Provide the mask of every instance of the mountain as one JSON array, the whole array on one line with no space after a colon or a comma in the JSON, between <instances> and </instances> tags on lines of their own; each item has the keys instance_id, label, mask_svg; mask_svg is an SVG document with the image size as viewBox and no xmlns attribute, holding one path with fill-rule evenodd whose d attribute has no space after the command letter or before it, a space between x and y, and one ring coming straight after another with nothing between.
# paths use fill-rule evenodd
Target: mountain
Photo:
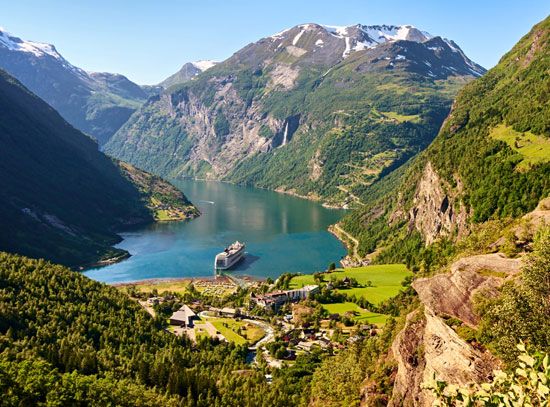
<instances>
[{"instance_id":1,"label":"mountain","mask_svg":"<svg viewBox=\"0 0 550 407\"><path fill-rule=\"evenodd\" d=\"M550 17L537 25L506 54L495 67L460 91L451 112L433 143L404 169L373 187L363 198L363 207L342 221L345 230L359 240L359 253L364 255L377 250L379 261L406 261L410 264L426 267L437 257L445 256L442 245L461 239L487 222L493 222L504 228L508 219L519 218L536 207L540 200L550 195L550 107L549 94L550 80L547 74L550 68ZM452 253L454 245L446 246Z\"/></svg>"},{"instance_id":2,"label":"mountain","mask_svg":"<svg viewBox=\"0 0 550 407\"><path fill-rule=\"evenodd\" d=\"M15 77L33 92L48 103L62 115L70 124L96 139L101 146L127 121L130 116L148 98L148 93L122 75L106 73L90 73L72 65L50 44L24 40L0 30L0 67Z\"/></svg>"},{"instance_id":3,"label":"mountain","mask_svg":"<svg viewBox=\"0 0 550 407\"><path fill-rule=\"evenodd\" d=\"M352 203L364 189L426 147L435 136L451 105L453 97L462 85L485 72L483 68L469 60L455 43L423 32L411 26L366 26L332 27L315 24L303 24L249 44L228 59L196 76L194 80L172 87L143 105L104 147L109 154L162 176L220 179L290 192L339 205Z\"/></svg>"},{"instance_id":4,"label":"mountain","mask_svg":"<svg viewBox=\"0 0 550 407\"><path fill-rule=\"evenodd\" d=\"M191 62L185 63L179 71L172 75L167 78L157 85L165 89L178 84L186 82L192 79L201 73L214 66L218 63L217 62L208 60L200 60L202 61Z\"/></svg>"},{"instance_id":5,"label":"mountain","mask_svg":"<svg viewBox=\"0 0 550 407\"><path fill-rule=\"evenodd\" d=\"M182 194L170 185L159 179L127 166L120 167L98 150L96 142L72 127L51 107L28 90L14 78L0 70L0 196L0 249L12 252L49 259L72 266L79 265L125 254L120 250L110 247L121 239L116 233L125 227L153 221L160 211L185 212L190 216L194 216L194 210ZM139 177L142 182L131 182Z\"/></svg>"}]
</instances>

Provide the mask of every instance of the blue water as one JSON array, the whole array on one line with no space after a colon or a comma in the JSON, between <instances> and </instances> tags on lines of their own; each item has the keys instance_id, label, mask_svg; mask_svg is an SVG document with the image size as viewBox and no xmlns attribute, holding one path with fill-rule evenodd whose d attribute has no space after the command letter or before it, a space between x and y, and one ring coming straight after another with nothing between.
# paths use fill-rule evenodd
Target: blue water
<instances>
[{"instance_id":1,"label":"blue water","mask_svg":"<svg viewBox=\"0 0 550 407\"><path fill-rule=\"evenodd\" d=\"M214 256L236 240L246 243L247 257L231 270L238 276L269 277L275 278L284 272L297 272L310 273L326 268L330 262L338 262L345 253L343 245L326 230L327 226L339 220L344 211L324 208L317 203L270 191L249 187L243 187L217 182L187 180L174 182L201 211L202 215L193 221L158 223L120 235L125 239L117 246L130 252L131 257L119 263L104 267L89 270L83 273L93 279L108 283L125 282L159 278L205 277L214 275L213 266Z\"/></svg>"}]
</instances>

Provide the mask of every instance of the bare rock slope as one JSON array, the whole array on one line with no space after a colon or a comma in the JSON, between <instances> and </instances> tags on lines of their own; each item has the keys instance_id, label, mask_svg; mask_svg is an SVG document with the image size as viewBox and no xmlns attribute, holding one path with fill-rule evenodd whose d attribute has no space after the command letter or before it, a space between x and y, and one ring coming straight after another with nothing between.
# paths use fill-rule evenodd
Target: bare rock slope
<instances>
[{"instance_id":1,"label":"bare rock slope","mask_svg":"<svg viewBox=\"0 0 550 407\"><path fill-rule=\"evenodd\" d=\"M444 317L458 318L471 327L475 327L479 321L473 309L473 297L481 291L485 295L491 295L508 278L519 272L522 260L506 258L503 254L489 254L462 258L451 265L451 272L417 280L412 284L424 306L408 315L405 327L398 335L392 346L392 352L398 367L390 406L432 406L433 396L429 391L422 389L422 384L436 376L440 380L462 386L470 383L486 381L499 363L488 351L471 345L465 341L449 326L445 322Z\"/></svg>"}]
</instances>

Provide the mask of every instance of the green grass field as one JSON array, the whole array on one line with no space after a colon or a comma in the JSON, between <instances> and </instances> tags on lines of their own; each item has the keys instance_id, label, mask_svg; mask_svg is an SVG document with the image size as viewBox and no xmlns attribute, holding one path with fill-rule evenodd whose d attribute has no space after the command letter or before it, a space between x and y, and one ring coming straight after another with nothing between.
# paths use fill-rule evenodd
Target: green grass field
<instances>
[{"instance_id":1,"label":"green grass field","mask_svg":"<svg viewBox=\"0 0 550 407\"><path fill-rule=\"evenodd\" d=\"M246 343L246 340L229 327L224 326L224 322L227 323L227 320L215 319L210 319L209 322L211 322L214 326L228 341L233 342L240 345Z\"/></svg>"},{"instance_id":2,"label":"green grass field","mask_svg":"<svg viewBox=\"0 0 550 407\"><path fill-rule=\"evenodd\" d=\"M402 287L401 284L405 277L413 274L402 264L389 264L387 265L376 265L345 269L339 269L332 273L328 274L324 274L324 282L330 281L331 276L335 276L339 281L345 277L354 277L362 287L338 290L352 296L362 296L372 303L377 304L390 298L398 294ZM292 278L289 288L299 288L305 285L312 284L316 284L312 275L302 275ZM372 283L372 287L366 287L368 280Z\"/></svg>"},{"instance_id":3,"label":"green grass field","mask_svg":"<svg viewBox=\"0 0 550 407\"><path fill-rule=\"evenodd\" d=\"M229 341L239 344L243 344L247 342L253 344L263 337L266 333L261 328L243 321L238 321L228 318L208 318L208 321L212 323L217 330ZM240 335L239 332L243 332L246 338ZM244 331L241 330L244 326Z\"/></svg>"},{"instance_id":4,"label":"green grass field","mask_svg":"<svg viewBox=\"0 0 550 407\"><path fill-rule=\"evenodd\" d=\"M400 113L389 111L391 112L381 112L383 115L391 119L393 119L399 122L410 122L417 123L421 121L421 119L419 115L410 115L398 114Z\"/></svg>"},{"instance_id":5,"label":"green grass field","mask_svg":"<svg viewBox=\"0 0 550 407\"><path fill-rule=\"evenodd\" d=\"M533 165L550 161L550 139L535 135L530 132L521 133L516 131L512 128L503 124L500 124L492 129L490 135L492 138L506 142L508 146L523 157L523 160L518 164L517 168L521 170L526 170Z\"/></svg>"},{"instance_id":6,"label":"green grass field","mask_svg":"<svg viewBox=\"0 0 550 407\"><path fill-rule=\"evenodd\" d=\"M354 312L359 313L353 319L360 322L376 324L385 324L387 317L387 315L375 313L360 308L357 304L349 302L344 303L326 304L322 305L329 313L334 314L338 314L342 315L348 312Z\"/></svg>"}]
</instances>

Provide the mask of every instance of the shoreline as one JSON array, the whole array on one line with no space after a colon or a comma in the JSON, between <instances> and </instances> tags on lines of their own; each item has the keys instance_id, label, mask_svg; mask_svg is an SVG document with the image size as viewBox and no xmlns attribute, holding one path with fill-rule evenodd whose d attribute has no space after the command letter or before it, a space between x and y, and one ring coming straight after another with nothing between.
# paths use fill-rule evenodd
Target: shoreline
<instances>
[{"instance_id":1,"label":"shoreline","mask_svg":"<svg viewBox=\"0 0 550 407\"><path fill-rule=\"evenodd\" d=\"M144 285L159 285L164 283L207 282L231 282L233 285L233 281L228 277L224 275L218 275L220 276L186 277L170 277L154 278L132 281L123 282L105 283L110 286L117 287L135 286ZM237 277L247 282L253 283L254 282L261 282L266 280L266 278L247 276L237 276Z\"/></svg>"},{"instance_id":2,"label":"shoreline","mask_svg":"<svg viewBox=\"0 0 550 407\"><path fill-rule=\"evenodd\" d=\"M332 205L322 201L319 197L301 195L292 190L287 190L282 188L272 189L252 185L240 184L225 180L191 177L173 178L174 181L183 181L187 180L206 182L218 182L240 187L251 187L264 190L295 197L313 202L319 203L325 208L331 210L349 210L349 208L338 205ZM150 284L159 284L164 282L207 281L212 281L216 279L216 276L204 276L200 277L172 277L152 278L125 282L105 283L112 286L120 286ZM115 264L119 263L132 257L132 253L126 252L118 256L77 267L79 272L85 272L93 269L106 267ZM343 266L342 262L349 263L359 263L357 259L353 260L349 253L355 249L351 246L349 241L336 231L338 223L329 225L326 229L331 234L339 241L343 244L347 251L346 255L338 260ZM202 215L199 209L195 206L199 213L194 216L186 217L182 219L176 219L156 220L150 224L189 221L197 218ZM240 276L236 275L237 277L249 282L258 281L265 281L268 277L262 277ZM121 241L124 239L119 235Z\"/></svg>"},{"instance_id":3,"label":"shoreline","mask_svg":"<svg viewBox=\"0 0 550 407\"><path fill-rule=\"evenodd\" d=\"M336 223L328 227L328 231L340 241L344 244L348 252L340 261L341 266L345 268L363 266L368 265L372 262L367 258L361 258L358 253L357 250L359 242L352 236L343 229Z\"/></svg>"},{"instance_id":4,"label":"shoreline","mask_svg":"<svg viewBox=\"0 0 550 407\"><path fill-rule=\"evenodd\" d=\"M241 187L251 187L263 190L270 191L278 193L295 197L317 203L321 204L324 208L328 209L341 210L347 210L351 209L344 204L340 205L336 204L331 204L323 200L317 196L306 195L302 195L292 190L288 190L281 187L274 189L249 184L232 182L233 181L224 180L213 178L184 177L182 178L177 178L171 179L176 181L180 180L181 181L187 180L206 182L218 182Z\"/></svg>"}]
</instances>

